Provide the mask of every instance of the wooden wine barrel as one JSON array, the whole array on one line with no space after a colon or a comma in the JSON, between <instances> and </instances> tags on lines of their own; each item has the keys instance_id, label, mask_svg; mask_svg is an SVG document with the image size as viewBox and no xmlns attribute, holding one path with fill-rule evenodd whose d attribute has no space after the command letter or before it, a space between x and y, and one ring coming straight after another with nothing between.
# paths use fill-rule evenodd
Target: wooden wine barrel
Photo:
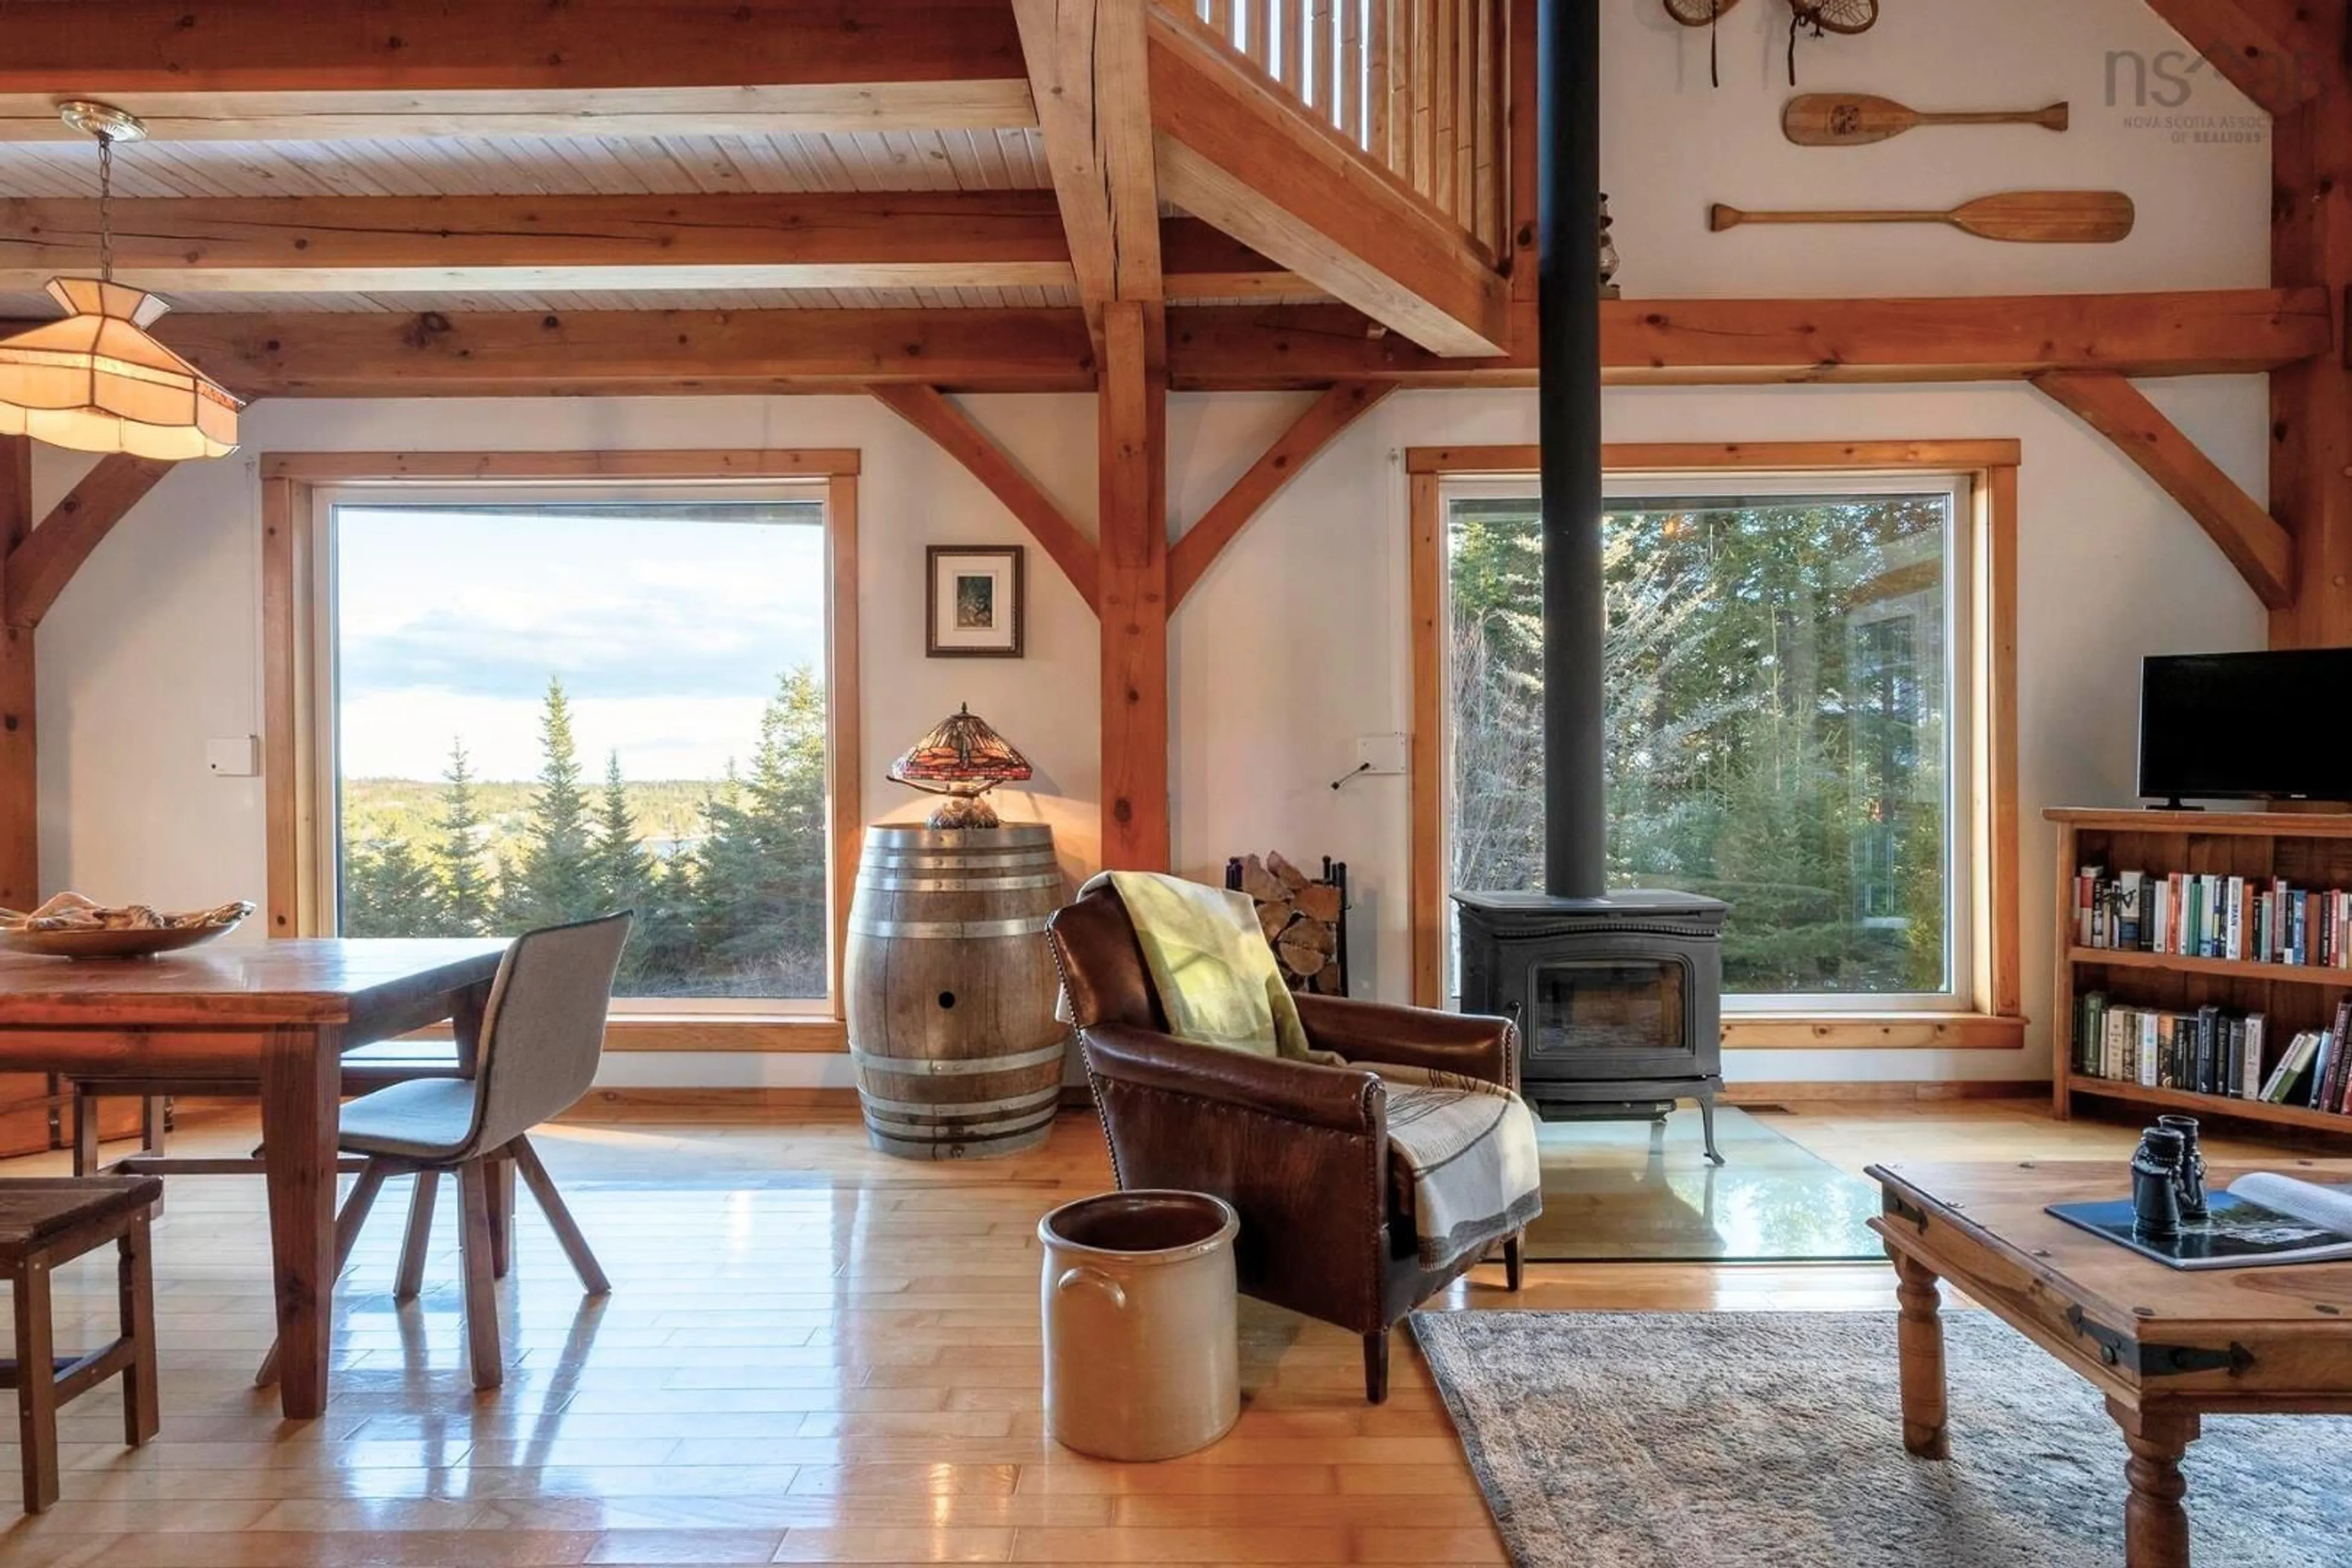
<instances>
[{"instance_id":1,"label":"wooden wine barrel","mask_svg":"<svg viewBox=\"0 0 2352 1568\"><path fill-rule=\"evenodd\" d=\"M848 1038L870 1140L877 1149L906 1157L940 1159L999 1156L1034 1147L1047 1138L1058 1104L1068 1030L1055 1019L1058 984L1045 932L1047 919L1062 902L1065 887L1047 826L1020 825L977 830L881 826L867 827L848 924L845 986Z\"/></svg>"}]
</instances>

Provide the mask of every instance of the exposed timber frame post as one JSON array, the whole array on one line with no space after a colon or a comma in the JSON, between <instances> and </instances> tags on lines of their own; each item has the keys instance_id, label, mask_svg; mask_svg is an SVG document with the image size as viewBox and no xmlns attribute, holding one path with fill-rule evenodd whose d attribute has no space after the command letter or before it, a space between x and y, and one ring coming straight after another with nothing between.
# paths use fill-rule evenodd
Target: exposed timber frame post
<instances>
[{"instance_id":1,"label":"exposed timber frame post","mask_svg":"<svg viewBox=\"0 0 2352 1568\"><path fill-rule=\"evenodd\" d=\"M1098 362L1107 355L1102 308L1111 300L1131 300L1144 306L1154 367L1164 363L1164 295L1145 27L1148 0L1014 0L1013 5L1077 289Z\"/></svg>"},{"instance_id":2,"label":"exposed timber frame post","mask_svg":"<svg viewBox=\"0 0 2352 1568\"><path fill-rule=\"evenodd\" d=\"M173 466L165 462L119 455L103 458L37 527L31 526L30 443L26 437L0 438L0 908L29 910L39 902L36 668L37 628L79 567L125 514Z\"/></svg>"},{"instance_id":3,"label":"exposed timber frame post","mask_svg":"<svg viewBox=\"0 0 2352 1568\"><path fill-rule=\"evenodd\" d=\"M1532 305L1537 297L1538 97L1536 47L1538 0L1508 0L1507 65L1510 86L1507 100L1507 266L1513 300Z\"/></svg>"},{"instance_id":4,"label":"exposed timber frame post","mask_svg":"<svg viewBox=\"0 0 2352 1568\"><path fill-rule=\"evenodd\" d=\"M2125 376L2105 372L2064 372L2036 375L2033 384L2110 441L2179 503L2218 545L2268 608L2279 612L2294 603L2294 540Z\"/></svg>"},{"instance_id":5,"label":"exposed timber frame post","mask_svg":"<svg viewBox=\"0 0 2352 1568\"><path fill-rule=\"evenodd\" d=\"M30 910L39 902L35 638L31 627L17 627L0 617L0 908ZM0 602L5 602L15 551L31 532L30 441L25 437L0 437Z\"/></svg>"},{"instance_id":6,"label":"exposed timber frame post","mask_svg":"<svg viewBox=\"0 0 2352 1568\"><path fill-rule=\"evenodd\" d=\"M2342 5L2305 5L2284 31L2304 93L2274 125L2273 278L2280 285L2323 287L2336 310L2336 351L2273 373L2272 511L2295 538L2296 569L2294 602L2273 612L2270 642L2279 647L2352 645L2352 364L2347 364L2345 311L2352 307L2352 22Z\"/></svg>"},{"instance_id":7,"label":"exposed timber frame post","mask_svg":"<svg viewBox=\"0 0 2352 1568\"><path fill-rule=\"evenodd\" d=\"M1165 436L1168 341L1147 46L1148 0L1013 0L1013 7L1097 370L1099 462L1096 609L1099 616L1103 864L1106 868L1166 870L1170 865L1169 613Z\"/></svg>"},{"instance_id":8,"label":"exposed timber frame post","mask_svg":"<svg viewBox=\"0 0 2352 1568\"><path fill-rule=\"evenodd\" d=\"M1107 869L1166 870L1171 865L1169 693L1169 587L1165 460L1166 376L1150 359L1145 308L1140 301L1115 300L1104 307L1105 358L1098 406L1101 670L1102 863Z\"/></svg>"}]
</instances>

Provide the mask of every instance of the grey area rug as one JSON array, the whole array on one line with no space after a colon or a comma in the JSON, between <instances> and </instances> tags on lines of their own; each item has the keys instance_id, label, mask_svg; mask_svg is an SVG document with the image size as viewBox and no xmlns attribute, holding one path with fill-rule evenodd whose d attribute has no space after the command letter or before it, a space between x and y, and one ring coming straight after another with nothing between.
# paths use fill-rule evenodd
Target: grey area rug
<instances>
[{"instance_id":1,"label":"grey area rug","mask_svg":"<svg viewBox=\"0 0 2352 1568\"><path fill-rule=\"evenodd\" d=\"M1727 1163L1717 1168L1706 1159L1696 1108L1685 1104L1655 1129L1647 1121L1545 1121L1538 1131L1545 1211L1527 1230L1528 1257L1534 1261L1700 1261L1884 1260L1884 1247L1866 1222L1882 1209L1876 1186L1822 1160L1776 1130L1768 1119L1729 1106L1717 1109L1717 1143Z\"/></svg>"},{"instance_id":2,"label":"grey area rug","mask_svg":"<svg viewBox=\"0 0 2352 1568\"><path fill-rule=\"evenodd\" d=\"M1901 1447L1894 1313L1632 1314L1460 1311L1414 1314L1412 1321L1514 1561L1525 1568L2116 1568L2123 1563L2124 1442L2091 1387L1986 1312L1946 1314L1952 1460L1918 1461ZM2196 1561L2202 1568L2312 1568L2352 1563L2352 1510L2342 1494L2352 1455L2352 1418L2210 1416L2184 1464Z\"/></svg>"}]
</instances>

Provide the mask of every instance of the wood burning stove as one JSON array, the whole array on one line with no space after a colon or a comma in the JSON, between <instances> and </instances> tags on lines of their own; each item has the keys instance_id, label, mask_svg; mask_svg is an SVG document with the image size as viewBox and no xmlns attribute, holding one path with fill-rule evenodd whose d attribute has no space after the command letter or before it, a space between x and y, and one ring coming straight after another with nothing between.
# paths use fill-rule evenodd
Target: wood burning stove
<instances>
[{"instance_id":1,"label":"wood burning stove","mask_svg":"<svg viewBox=\"0 0 2352 1568\"><path fill-rule=\"evenodd\" d=\"M1720 1091L1721 928L1728 907L1717 900L1672 890L1636 889L1581 900L1536 893L1459 893L1463 996L1470 1009L1511 1017L1521 1033L1521 1093L1546 1120L1662 1116L1676 1099L1696 1099L1701 1108L1706 1153L1721 1164L1714 1136L1713 1102Z\"/></svg>"},{"instance_id":2,"label":"wood burning stove","mask_svg":"<svg viewBox=\"0 0 2352 1568\"><path fill-rule=\"evenodd\" d=\"M1720 1089L1721 928L1728 907L1714 900L1671 890L1608 891L1606 884L1605 729L1600 242L1600 16L1596 0L1540 0L1538 16L1539 392L1544 553L1546 892L1456 892L1461 912L1461 997L1466 1010L1512 1016L1520 1026L1524 1093L1545 1116L1658 1115L1682 1097L1700 1100L1709 1157L1716 1160L1711 1104Z\"/></svg>"}]
</instances>

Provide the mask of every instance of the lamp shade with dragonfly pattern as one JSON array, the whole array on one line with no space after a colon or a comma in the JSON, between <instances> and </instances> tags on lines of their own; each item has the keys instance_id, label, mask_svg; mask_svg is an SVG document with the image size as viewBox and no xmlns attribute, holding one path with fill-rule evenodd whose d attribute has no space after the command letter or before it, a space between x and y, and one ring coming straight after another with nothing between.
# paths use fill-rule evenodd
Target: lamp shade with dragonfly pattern
<instances>
[{"instance_id":1,"label":"lamp shade with dragonfly pattern","mask_svg":"<svg viewBox=\"0 0 2352 1568\"><path fill-rule=\"evenodd\" d=\"M887 774L892 780L947 797L929 814L929 826L937 828L995 827L1002 824L996 811L980 797L999 784L1029 780L1034 774L1029 761L981 718L961 704L959 710L929 731L892 763Z\"/></svg>"}]
</instances>

